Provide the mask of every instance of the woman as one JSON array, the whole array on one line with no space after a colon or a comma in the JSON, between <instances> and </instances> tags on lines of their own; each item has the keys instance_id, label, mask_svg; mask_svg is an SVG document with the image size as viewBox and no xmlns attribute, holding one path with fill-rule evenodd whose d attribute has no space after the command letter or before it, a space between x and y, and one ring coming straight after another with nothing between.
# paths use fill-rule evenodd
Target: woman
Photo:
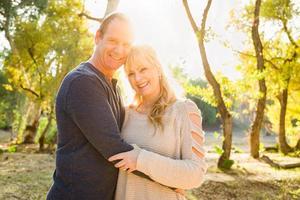
<instances>
[{"instance_id":1,"label":"woman","mask_svg":"<svg viewBox=\"0 0 300 200\"><path fill-rule=\"evenodd\" d=\"M189 100L181 100L177 99L168 84L166 78L163 73L162 68L153 49L147 46L137 46L132 48L128 56L125 66L125 70L131 85L135 92L135 101L126 111L126 116L122 131L122 136L127 142L135 145L137 160L136 165L132 165L130 157L131 155L127 153L123 153L113 156L108 160L112 161L122 159L115 166L120 168L115 200L144 200L185 199L182 193L172 188L185 189L189 189L197 187L201 185L206 169L203 146L204 138L201 123L201 115L195 104ZM135 170L140 171L152 178L155 182L149 180L130 173Z\"/></svg>"}]
</instances>

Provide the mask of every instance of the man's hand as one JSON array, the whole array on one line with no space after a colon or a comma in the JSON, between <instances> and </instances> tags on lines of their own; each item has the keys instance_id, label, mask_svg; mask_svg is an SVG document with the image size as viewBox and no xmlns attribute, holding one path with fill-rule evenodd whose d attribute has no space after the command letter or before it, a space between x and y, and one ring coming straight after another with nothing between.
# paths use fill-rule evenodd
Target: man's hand
<instances>
[{"instance_id":1,"label":"man's hand","mask_svg":"<svg viewBox=\"0 0 300 200\"><path fill-rule=\"evenodd\" d=\"M137 160L138 156L140 152L140 148L135 145L133 145L134 147L134 149L130 151L121 153L115 155L110 157L110 158L107 160L111 162L117 160L122 160L115 164L115 167L120 169L123 170L128 170L128 172L132 172L136 170Z\"/></svg>"}]
</instances>

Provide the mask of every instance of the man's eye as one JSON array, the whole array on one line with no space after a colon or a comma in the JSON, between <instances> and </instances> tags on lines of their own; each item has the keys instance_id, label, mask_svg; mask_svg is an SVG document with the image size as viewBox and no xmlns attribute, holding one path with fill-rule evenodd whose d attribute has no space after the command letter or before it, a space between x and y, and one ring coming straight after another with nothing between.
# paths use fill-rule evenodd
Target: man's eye
<instances>
[{"instance_id":1,"label":"man's eye","mask_svg":"<svg viewBox=\"0 0 300 200\"><path fill-rule=\"evenodd\" d=\"M112 44L116 44L116 41L112 39L108 40L108 42Z\"/></svg>"},{"instance_id":2,"label":"man's eye","mask_svg":"<svg viewBox=\"0 0 300 200\"><path fill-rule=\"evenodd\" d=\"M130 48L131 46L131 45L127 43L125 44L124 45L125 48Z\"/></svg>"}]
</instances>

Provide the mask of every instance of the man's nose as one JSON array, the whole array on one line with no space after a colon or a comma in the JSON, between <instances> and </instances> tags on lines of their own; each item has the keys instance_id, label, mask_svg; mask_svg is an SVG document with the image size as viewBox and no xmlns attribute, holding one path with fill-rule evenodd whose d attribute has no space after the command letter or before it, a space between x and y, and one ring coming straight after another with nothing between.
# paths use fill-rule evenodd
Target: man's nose
<instances>
[{"instance_id":1,"label":"man's nose","mask_svg":"<svg viewBox=\"0 0 300 200\"><path fill-rule=\"evenodd\" d=\"M124 46L121 44L120 44L116 45L116 47L114 49L115 53L120 54L118 55L122 55L124 52Z\"/></svg>"}]
</instances>

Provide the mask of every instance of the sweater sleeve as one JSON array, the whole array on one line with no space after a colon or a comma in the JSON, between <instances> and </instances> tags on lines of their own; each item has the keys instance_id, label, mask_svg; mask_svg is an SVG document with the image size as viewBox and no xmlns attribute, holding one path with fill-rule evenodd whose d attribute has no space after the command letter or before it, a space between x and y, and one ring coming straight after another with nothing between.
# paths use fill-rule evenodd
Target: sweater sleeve
<instances>
[{"instance_id":1,"label":"sweater sleeve","mask_svg":"<svg viewBox=\"0 0 300 200\"><path fill-rule=\"evenodd\" d=\"M71 117L88 141L93 145L96 150L100 153L107 159L111 156L121 152L129 151L133 149L133 147L125 142L121 137L118 125L110 105L108 101L108 97L104 89L97 80L92 77L86 76L80 76L73 81L68 92L67 99L67 111Z\"/></svg>"},{"instance_id":2,"label":"sweater sleeve","mask_svg":"<svg viewBox=\"0 0 300 200\"><path fill-rule=\"evenodd\" d=\"M180 140L181 159L174 159L142 149L138 157L137 166L137 170L141 171L149 176L158 183L171 187L185 189L190 189L198 187L202 184L207 167L204 159L205 155L205 152L203 148L204 138L204 132L202 131L201 118L201 114L196 105L191 100L187 100L179 106L176 115L178 116L175 122L181 123L180 130Z\"/></svg>"}]
</instances>

